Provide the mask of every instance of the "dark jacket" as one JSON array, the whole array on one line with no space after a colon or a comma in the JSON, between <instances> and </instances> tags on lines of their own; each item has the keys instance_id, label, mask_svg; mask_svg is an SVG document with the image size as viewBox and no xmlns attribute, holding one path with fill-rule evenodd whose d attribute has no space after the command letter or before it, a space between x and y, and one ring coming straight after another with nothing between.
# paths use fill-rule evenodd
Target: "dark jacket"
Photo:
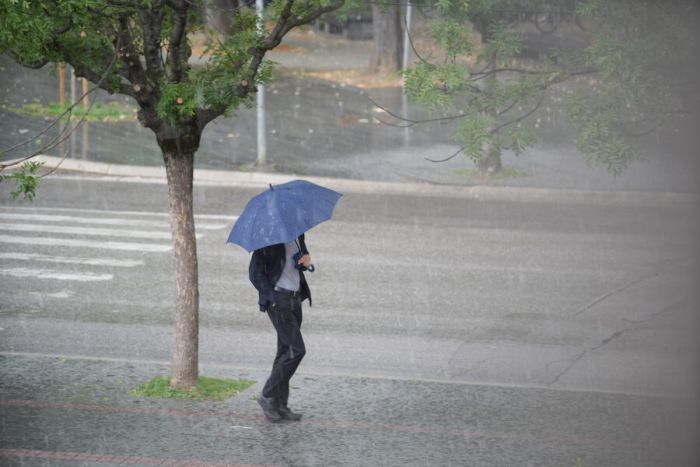
<instances>
[{"instance_id":1,"label":"dark jacket","mask_svg":"<svg viewBox=\"0 0 700 467\"><path fill-rule=\"evenodd\" d=\"M254 251L249 266L249 279L258 291L259 295L258 303L260 307L260 311L266 311L267 307L274 301L274 287L281 276L286 261L284 244L275 244ZM300 291L302 301L308 298L311 306L311 297L310 290L304 276L303 272L300 271ZM298 239L301 250L304 254L309 254L305 244L303 233Z\"/></svg>"}]
</instances>

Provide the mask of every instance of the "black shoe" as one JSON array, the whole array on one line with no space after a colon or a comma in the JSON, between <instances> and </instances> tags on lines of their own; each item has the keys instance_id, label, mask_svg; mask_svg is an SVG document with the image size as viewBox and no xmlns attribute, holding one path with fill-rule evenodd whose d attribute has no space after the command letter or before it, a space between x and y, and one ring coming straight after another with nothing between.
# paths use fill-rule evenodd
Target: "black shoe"
<instances>
[{"instance_id":1,"label":"black shoe","mask_svg":"<svg viewBox=\"0 0 700 467\"><path fill-rule=\"evenodd\" d=\"M261 407L266 418L271 421L279 421L283 418L278 411L276 404L274 399L265 397L260 394L257 400L258 403Z\"/></svg>"},{"instance_id":2,"label":"black shoe","mask_svg":"<svg viewBox=\"0 0 700 467\"><path fill-rule=\"evenodd\" d=\"M293 412L293 411L286 406L281 406L278 408L278 412L282 418L282 419L287 420L294 421L298 421L302 418L302 414Z\"/></svg>"}]
</instances>

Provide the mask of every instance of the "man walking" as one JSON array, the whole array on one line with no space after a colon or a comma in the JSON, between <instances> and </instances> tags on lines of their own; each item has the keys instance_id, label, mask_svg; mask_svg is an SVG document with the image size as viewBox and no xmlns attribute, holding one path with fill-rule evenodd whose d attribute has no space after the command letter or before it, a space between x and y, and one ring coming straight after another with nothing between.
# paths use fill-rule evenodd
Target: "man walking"
<instances>
[{"instance_id":1,"label":"man walking","mask_svg":"<svg viewBox=\"0 0 700 467\"><path fill-rule=\"evenodd\" d=\"M289 382L305 354L305 346L301 333L302 313L301 302L308 298L311 306L311 295L303 271L312 269L310 256L305 244L304 234L296 239L285 244L280 243L258 249L253 252L249 268L249 278L258 291L260 311L266 311L277 333L277 352L270 375L258 399L260 405L266 418L272 421L289 420L301 420L301 414L293 412L288 406L289 390Z\"/></svg>"}]
</instances>

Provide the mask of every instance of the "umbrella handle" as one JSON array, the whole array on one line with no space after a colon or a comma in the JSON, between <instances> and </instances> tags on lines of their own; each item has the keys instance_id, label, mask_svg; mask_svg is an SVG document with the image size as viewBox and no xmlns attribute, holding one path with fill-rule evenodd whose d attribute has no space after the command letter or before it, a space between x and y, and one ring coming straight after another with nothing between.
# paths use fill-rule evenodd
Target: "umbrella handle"
<instances>
[{"instance_id":1,"label":"umbrella handle","mask_svg":"<svg viewBox=\"0 0 700 467\"><path fill-rule=\"evenodd\" d=\"M315 270L315 268L313 264L310 264L307 268L306 270L309 272L314 272Z\"/></svg>"}]
</instances>

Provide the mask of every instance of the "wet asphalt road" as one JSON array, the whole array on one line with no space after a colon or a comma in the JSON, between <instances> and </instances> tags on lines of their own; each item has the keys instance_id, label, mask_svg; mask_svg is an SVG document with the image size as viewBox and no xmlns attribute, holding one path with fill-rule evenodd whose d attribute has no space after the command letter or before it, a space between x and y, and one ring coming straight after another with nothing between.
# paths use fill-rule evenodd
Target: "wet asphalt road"
<instances>
[{"instance_id":1,"label":"wet asphalt road","mask_svg":"<svg viewBox=\"0 0 700 467\"><path fill-rule=\"evenodd\" d=\"M688 350L693 340L681 332L697 306L697 221L690 206L642 207L520 202L511 203L414 196L347 194L341 201L334 219L309 232L309 245L319 270L308 277L315 297L304 324L310 348L325 348L324 352L310 352L304 368L315 371L657 394L679 391L684 372L678 353ZM3 258L2 319L16 324L34 322L32 333L11 332L1 341L3 350L86 354L101 349L109 357L165 359L169 356L173 301L172 261L169 252L166 191L164 184L100 182L98 177L59 179L47 180L34 205L4 199L0 222ZM200 186L196 191L199 237L203 361L247 367L266 367L269 323L256 309L256 295L247 278L248 253L225 242L232 220L255 190ZM117 345L101 337L118 332L130 345ZM45 339L57 327L72 338ZM94 331L86 334L72 324L75 320ZM123 225L105 224L102 218L115 219ZM115 259L124 264L90 264Z\"/></svg>"},{"instance_id":2,"label":"wet asphalt road","mask_svg":"<svg viewBox=\"0 0 700 467\"><path fill-rule=\"evenodd\" d=\"M309 232L307 241L318 269L310 278L315 306L305 308L304 331L308 352L298 375L298 405L318 418L298 434L311 436L324 447L311 458L300 438L287 432L267 433L272 443L302 443L286 457L271 460L282 465L348 465L395 465L391 459L414 465L463 465L464 456L475 455L474 465L573 465L579 452L600 452L593 465L685 465L669 443L681 440L672 430L691 431L696 382L697 255L698 224L694 206L663 203L653 206L546 201L490 202L465 198L346 193L333 220ZM130 365L139 374L167 364L172 345L173 282L166 213L166 187L161 183L122 183L91 177L57 177L45 181L36 203L11 202L3 185L0 226L1 267L0 350L5 356L3 373L12 376L10 368L40 365L39 373L60 380L49 358L67 356L77 374L91 361L110 360L105 365ZM201 306L201 363L211 374L248 375L262 381L273 353L274 336L266 317L257 311L255 294L247 279L248 253L224 242L233 217L257 190L201 186L194 191L198 218ZM475 429L476 445L459 437L401 435L390 429L376 439L372 433L313 431L329 419L359 425L404 426L428 422L429 415L453 421L439 429ZM4 385L5 398L13 400L42 386L22 380ZM5 406L3 421L27 420L28 412ZM514 437L512 442L483 442L483 424L500 439ZM628 436L620 446L600 447L619 430ZM571 439L595 433L582 449L571 449ZM335 457L324 439L349 446ZM258 410L238 400L249 418ZM368 464L353 461L366 449ZM646 449L650 439L656 442L653 457ZM124 397L114 387L105 398ZM14 386L26 384L34 388L23 392ZM93 396L76 395L78 401L90 401ZM523 439L523 430L531 430L533 438ZM680 405L665 396L681 396Z\"/></svg>"}]
</instances>

